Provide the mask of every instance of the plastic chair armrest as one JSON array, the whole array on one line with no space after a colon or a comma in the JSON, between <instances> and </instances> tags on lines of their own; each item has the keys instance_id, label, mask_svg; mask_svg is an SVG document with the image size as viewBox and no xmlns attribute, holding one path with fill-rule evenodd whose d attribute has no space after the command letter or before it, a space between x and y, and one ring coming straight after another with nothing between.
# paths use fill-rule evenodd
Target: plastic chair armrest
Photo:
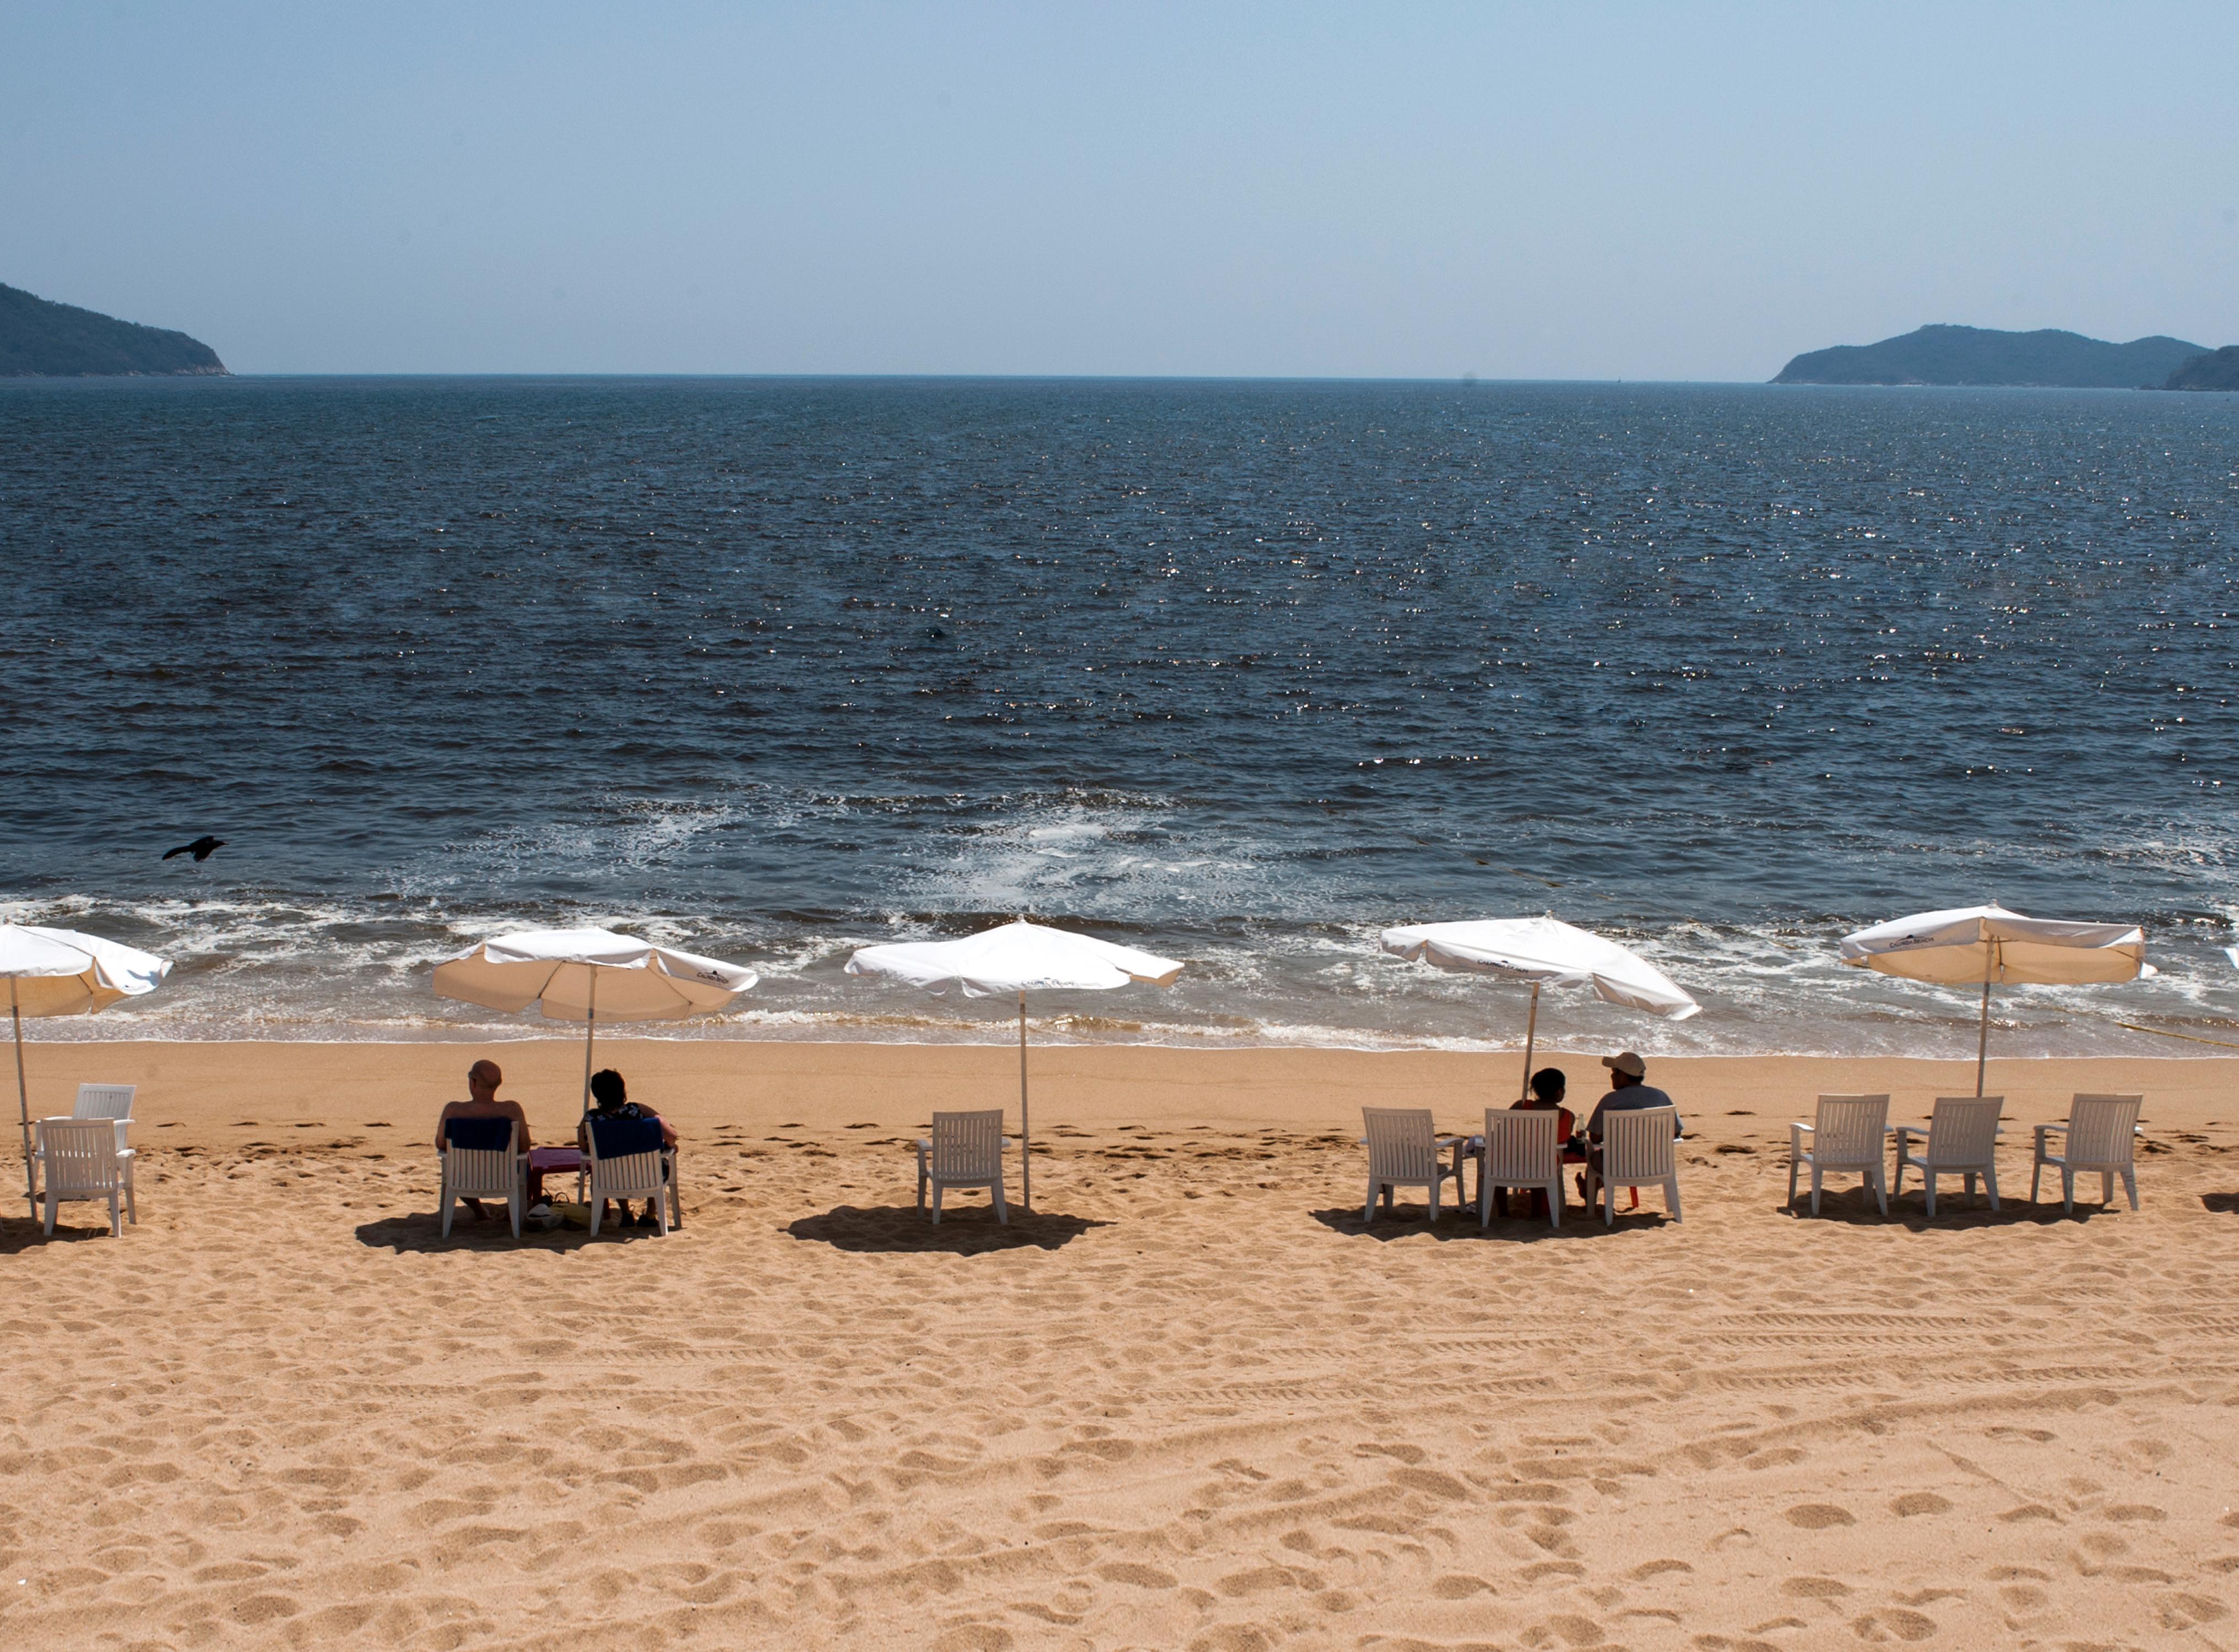
<instances>
[{"instance_id":1,"label":"plastic chair armrest","mask_svg":"<svg viewBox=\"0 0 2239 1652\"><path fill-rule=\"evenodd\" d=\"M1813 1125L1793 1120L1790 1127L1792 1133L1799 1131L1816 1134L1816 1128Z\"/></svg>"}]
</instances>

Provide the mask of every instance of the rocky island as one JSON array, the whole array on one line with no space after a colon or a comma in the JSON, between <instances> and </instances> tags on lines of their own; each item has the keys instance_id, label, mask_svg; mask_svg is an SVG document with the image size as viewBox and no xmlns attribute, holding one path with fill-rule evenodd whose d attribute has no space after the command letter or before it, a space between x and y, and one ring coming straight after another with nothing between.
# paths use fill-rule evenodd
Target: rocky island
<instances>
[{"instance_id":1,"label":"rocky island","mask_svg":"<svg viewBox=\"0 0 2239 1652\"><path fill-rule=\"evenodd\" d=\"M2239 391L2239 346L2226 346L2220 349L2200 354L2185 361L2171 374L2162 388L2168 390Z\"/></svg>"},{"instance_id":2,"label":"rocky island","mask_svg":"<svg viewBox=\"0 0 2239 1652\"><path fill-rule=\"evenodd\" d=\"M0 376L180 375L224 375L229 371L210 348L183 333L130 322L76 307L44 300L25 291L0 283Z\"/></svg>"},{"instance_id":3,"label":"rocky island","mask_svg":"<svg viewBox=\"0 0 2239 1652\"><path fill-rule=\"evenodd\" d=\"M1952 325L1929 325L1906 335L1864 346L1830 348L1797 355L1771 382L1778 384L1996 386L2133 388L2161 386L2189 358L2203 354L2202 347L2160 335L2117 344L2056 329L2011 332Z\"/></svg>"}]
</instances>

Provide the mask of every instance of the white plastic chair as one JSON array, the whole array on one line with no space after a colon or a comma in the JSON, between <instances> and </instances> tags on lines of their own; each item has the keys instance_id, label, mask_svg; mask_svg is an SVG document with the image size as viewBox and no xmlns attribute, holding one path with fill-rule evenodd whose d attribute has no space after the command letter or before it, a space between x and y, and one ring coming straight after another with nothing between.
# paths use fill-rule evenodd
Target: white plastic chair
<instances>
[{"instance_id":1,"label":"white plastic chair","mask_svg":"<svg viewBox=\"0 0 2239 1652\"><path fill-rule=\"evenodd\" d=\"M663 1145L660 1122L654 1118L605 1118L595 1111L585 1119L583 1167L589 1212L588 1232L594 1237L598 1233L604 1204L610 1199L648 1198L654 1204L659 1232L666 1237L673 1224L681 1225L681 1196L677 1188L674 1151ZM601 1136L609 1157L601 1157Z\"/></svg>"},{"instance_id":2,"label":"white plastic chair","mask_svg":"<svg viewBox=\"0 0 2239 1652\"><path fill-rule=\"evenodd\" d=\"M128 1085L80 1084L71 1117L77 1119L109 1119L116 1123L116 1144L121 1150L127 1148L136 1085Z\"/></svg>"},{"instance_id":3,"label":"white plastic chair","mask_svg":"<svg viewBox=\"0 0 2239 1652\"><path fill-rule=\"evenodd\" d=\"M519 1149L519 1125L515 1120L495 1118L453 1118L445 1125L445 1146L441 1157L440 1212L442 1237L450 1237L457 1200L463 1198L502 1198L507 1201L514 1238L520 1238L525 1192L526 1154Z\"/></svg>"},{"instance_id":4,"label":"white plastic chair","mask_svg":"<svg viewBox=\"0 0 2239 1652\"><path fill-rule=\"evenodd\" d=\"M130 1170L135 1151L118 1147L113 1121L50 1117L37 1121L36 1154L39 1162L44 1234L52 1237L59 1201L107 1200L112 1237L121 1237L120 1195L126 1215L136 1225L136 1206L132 1194Z\"/></svg>"},{"instance_id":5,"label":"white plastic chair","mask_svg":"<svg viewBox=\"0 0 2239 1652\"><path fill-rule=\"evenodd\" d=\"M2143 1099L2141 1095L2076 1093L2067 1123L2034 1126L2034 1160L2030 1199L2036 1204L2043 1170L2050 1164L2061 1172L2064 1212L2073 1214L2075 1176L2096 1171L2102 1178L2102 1204L2111 1203L2113 1178L2122 1177L2132 1211L2138 1210L2134 1161L2137 1122ZM2061 1154L2049 1153L2047 1137L2060 1132L2064 1138Z\"/></svg>"},{"instance_id":6,"label":"white plastic chair","mask_svg":"<svg viewBox=\"0 0 2239 1652\"><path fill-rule=\"evenodd\" d=\"M1546 1196L1551 1227L1558 1227L1564 1201L1559 1144L1557 1135L1558 1113L1551 1109L1488 1109L1485 1113L1485 1132L1478 1146L1478 1204L1481 1228L1489 1226L1494 1187L1540 1189Z\"/></svg>"},{"instance_id":7,"label":"white plastic chair","mask_svg":"<svg viewBox=\"0 0 2239 1652\"><path fill-rule=\"evenodd\" d=\"M1675 1222L1682 1219L1677 1168L1678 1113L1675 1106L1606 1112L1604 1116L1600 1167L1589 1161L1587 1174L1587 1201L1590 1211L1598 1196L1603 1203L1605 1225L1614 1225L1615 1188L1661 1184L1668 1213Z\"/></svg>"},{"instance_id":8,"label":"white plastic chair","mask_svg":"<svg viewBox=\"0 0 2239 1652\"><path fill-rule=\"evenodd\" d=\"M1807 1165L1810 1172L1810 1210L1819 1215L1824 1175L1861 1173L1884 1217L1888 1214L1888 1193L1884 1152L1889 1094L1841 1095L1820 1094L1814 1125L1791 1122L1791 1158L1788 1204L1792 1208L1797 1198L1799 1171ZM1812 1138L1807 1150L1804 1137Z\"/></svg>"},{"instance_id":9,"label":"white plastic chair","mask_svg":"<svg viewBox=\"0 0 2239 1652\"><path fill-rule=\"evenodd\" d=\"M1991 1211L2000 1210L1996 1162L1996 1149L2003 1106L2002 1095L1977 1098L1937 1097L1926 1132L1915 1125L1889 1127L1896 1143L1896 1170L1890 1193L1893 1198L1901 1193L1903 1171L1909 1164L1923 1172L1928 1216L1933 1219L1937 1207L1936 1181L1939 1175L1961 1174L1968 1198L1975 1198L1977 1176L1985 1183ZM1910 1138L1925 1133L1924 1151L1917 1157L1910 1152Z\"/></svg>"},{"instance_id":10,"label":"white plastic chair","mask_svg":"<svg viewBox=\"0 0 2239 1652\"><path fill-rule=\"evenodd\" d=\"M1421 1186L1427 1190L1428 1219L1434 1223L1438 1217L1440 1184L1449 1178L1456 1183L1456 1202L1463 1200L1461 1152L1465 1138L1437 1137L1430 1109L1363 1108L1369 1160L1367 1193L1363 1222L1373 1222L1378 1192L1382 1191L1387 1211L1391 1209L1394 1187ZM1441 1163L1440 1153L1448 1149L1455 1149L1452 1164Z\"/></svg>"},{"instance_id":11,"label":"white plastic chair","mask_svg":"<svg viewBox=\"0 0 2239 1652\"><path fill-rule=\"evenodd\" d=\"M114 1122L116 1146L120 1152L129 1150L129 1131L136 1085L83 1084L79 1086L71 1118L77 1120L104 1119ZM132 1198L133 1159L127 1158L124 1170L126 1196L129 1204Z\"/></svg>"},{"instance_id":12,"label":"white plastic chair","mask_svg":"<svg viewBox=\"0 0 2239 1652\"><path fill-rule=\"evenodd\" d=\"M928 1186L932 1191L931 1222L937 1225L940 1222L944 1191L948 1187L988 1188L999 1224L1007 1224L1007 1207L1004 1188L1004 1155L1008 1146L1003 1132L1004 1111L994 1110L933 1113L931 1138L917 1139L917 1209L925 1211Z\"/></svg>"}]
</instances>

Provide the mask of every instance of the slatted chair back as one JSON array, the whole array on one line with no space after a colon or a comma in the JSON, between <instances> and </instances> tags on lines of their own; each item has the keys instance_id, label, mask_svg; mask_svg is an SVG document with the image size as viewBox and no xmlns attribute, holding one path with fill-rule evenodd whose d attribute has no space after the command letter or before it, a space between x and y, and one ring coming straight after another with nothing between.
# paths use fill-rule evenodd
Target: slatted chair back
<instances>
[{"instance_id":1,"label":"slatted chair back","mask_svg":"<svg viewBox=\"0 0 2239 1652\"><path fill-rule=\"evenodd\" d=\"M1559 1146L1557 1136L1558 1114L1552 1110L1487 1109L1485 1115L1483 1179L1486 1184L1535 1185L1560 1179Z\"/></svg>"},{"instance_id":2,"label":"slatted chair back","mask_svg":"<svg viewBox=\"0 0 2239 1652\"><path fill-rule=\"evenodd\" d=\"M1809 1151L1813 1162L1827 1171L1854 1171L1879 1167L1886 1152L1885 1133L1890 1102L1888 1093L1848 1095L1820 1094Z\"/></svg>"},{"instance_id":3,"label":"slatted chair back","mask_svg":"<svg viewBox=\"0 0 2239 1652\"><path fill-rule=\"evenodd\" d=\"M509 1198L517 1187L516 1121L498 1118L455 1118L446 1122L444 1175L451 1193L457 1198Z\"/></svg>"},{"instance_id":4,"label":"slatted chair back","mask_svg":"<svg viewBox=\"0 0 2239 1652\"><path fill-rule=\"evenodd\" d=\"M661 1164L663 1144L660 1122L654 1118L609 1118L595 1112L588 1116L587 1136L591 1147L586 1161L590 1181L588 1198L595 1202L605 1198L659 1196L664 1187Z\"/></svg>"},{"instance_id":5,"label":"slatted chair back","mask_svg":"<svg viewBox=\"0 0 2239 1652\"><path fill-rule=\"evenodd\" d=\"M1406 1182L1434 1182L1439 1174L1438 1151L1432 1113L1429 1109L1363 1108L1371 1178Z\"/></svg>"},{"instance_id":6,"label":"slatted chair back","mask_svg":"<svg viewBox=\"0 0 2239 1652\"><path fill-rule=\"evenodd\" d=\"M2003 1099L2001 1095L1976 1098L1938 1097L1935 1100L1923 1158L1929 1167L1974 1168L1994 1161Z\"/></svg>"},{"instance_id":7,"label":"slatted chair back","mask_svg":"<svg viewBox=\"0 0 2239 1652\"><path fill-rule=\"evenodd\" d=\"M964 1183L1000 1178L1003 1169L1003 1112L1002 1109L933 1113L931 1123L929 1173L935 1180Z\"/></svg>"},{"instance_id":8,"label":"slatted chair back","mask_svg":"<svg viewBox=\"0 0 2239 1652\"><path fill-rule=\"evenodd\" d=\"M1669 1180L1676 1176L1676 1145L1677 1109L1671 1106L1605 1113L1603 1123L1605 1150L1601 1179L1612 1187Z\"/></svg>"},{"instance_id":9,"label":"slatted chair back","mask_svg":"<svg viewBox=\"0 0 2239 1652\"><path fill-rule=\"evenodd\" d=\"M77 1119L130 1120L132 1116L132 1109L136 1086L130 1085L80 1084L72 1116Z\"/></svg>"},{"instance_id":10,"label":"slatted chair back","mask_svg":"<svg viewBox=\"0 0 2239 1652\"><path fill-rule=\"evenodd\" d=\"M37 1122L37 1138L43 1171L43 1195L50 1191L56 1198L77 1199L111 1197L123 1184L124 1172L111 1120L50 1117Z\"/></svg>"},{"instance_id":11,"label":"slatted chair back","mask_svg":"<svg viewBox=\"0 0 2239 1652\"><path fill-rule=\"evenodd\" d=\"M2063 1157L2074 1170L2095 1171L2127 1169L2134 1163L2136 1131L2143 1098L2138 1095L2077 1093L2073 1099Z\"/></svg>"}]
</instances>

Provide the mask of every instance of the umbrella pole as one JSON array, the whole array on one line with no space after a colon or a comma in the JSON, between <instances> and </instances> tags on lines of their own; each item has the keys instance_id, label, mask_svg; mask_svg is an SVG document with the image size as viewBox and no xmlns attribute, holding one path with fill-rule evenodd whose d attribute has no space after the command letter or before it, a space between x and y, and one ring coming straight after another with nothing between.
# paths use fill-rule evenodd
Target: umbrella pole
<instances>
[{"instance_id":1,"label":"umbrella pole","mask_svg":"<svg viewBox=\"0 0 2239 1652\"><path fill-rule=\"evenodd\" d=\"M1982 992L1980 1021L1978 1033L1978 1054L1977 1098L1980 1098L1984 1093L1987 1051L1988 1013L1990 994L1990 983L1986 975Z\"/></svg>"},{"instance_id":2,"label":"umbrella pole","mask_svg":"<svg viewBox=\"0 0 2239 1652\"><path fill-rule=\"evenodd\" d=\"M1031 1133L1028 1102L1026 995L1022 989L1019 994L1020 1071L1022 1130L1022 1209L1031 1212Z\"/></svg>"},{"instance_id":3,"label":"umbrella pole","mask_svg":"<svg viewBox=\"0 0 2239 1652\"><path fill-rule=\"evenodd\" d=\"M10 1001L19 1089L19 1115L26 1180L27 1201L33 1218L37 1216L37 1202L28 1119L28 1093L25 1075L20 1007L17 977L10 976Z\"/></svg>"},{"instance_id":4,"label":"umbrella pole","mask_svg":"<svg viewBox=\"0 0 2239 1652\"><path fill-rule=\"evenodd\" d=\"M1531 1095L1530 1083L1536 1034L1536 1012L1540 992L1540 983L1536 980L1532 984L1527 1021L1527 1037L1524 1061L1524 1073L1518 1099L1529 1101Z\"/></svg>"},{"instance_id":5,"label":"umbrella pole","mask_svg":"<svg viewBox=\"0 0 2239 1652\"><path fill-rule=\"evenodd\" d=\"M587 1032L581 1112L587 1115L590 1110L590 1085L595 1026L595 996L596 966L593 965L589 972L589 985L587 1005Z\"/></svg>"}]
</instances>

